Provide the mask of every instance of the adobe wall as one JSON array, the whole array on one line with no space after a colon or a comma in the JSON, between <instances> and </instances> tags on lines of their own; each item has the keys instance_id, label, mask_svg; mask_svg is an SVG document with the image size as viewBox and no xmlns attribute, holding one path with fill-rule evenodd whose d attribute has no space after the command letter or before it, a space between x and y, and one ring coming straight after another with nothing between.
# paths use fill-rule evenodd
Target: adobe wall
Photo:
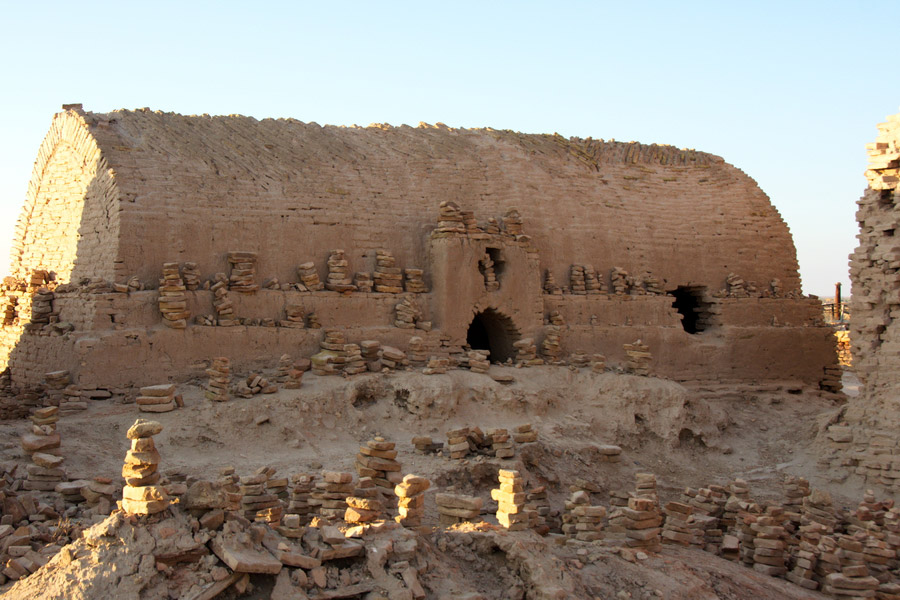
<instances>
[{"instance_id":1,"label":"adobe wall","mask_svg":"<svg viewBox=\"0 0 900 600\"><path fill-rule=\"evenodd\" d=\"M508 344L529 337L539 346L550 335L558 335L562 363L575 354L604 354L613 369L627 363L623 346L639 339L650 346L652 373L682 381L794 381L809 387L823 387L836 360L831 332L823 326L816 301L802 297L791 235L765 195L748 176L713 155L667 147L442 127L344 128L239 117L192 117L143 111L91 114L74 107L56 116L36 164L12 259L16 280L3 287L0 369L8 366L16 386L39 385L47 371L67 369L83 389L118 389L201 376L211 355L229 355L236 372L270 366L283 352L299 358L317 352L325 329L344 330L348 343L372 339L406 350L413 335L424 338L429 356L462 353L474 318L496 318ZM310 260L324 282L331 250L344 248L347 275L372 279L377 253L386 248L396 257L396 275L416 266L424 270L424 288L408 294L383 291L315 291L303 286L297 266ZM669 294L688 289L701 304L705 331L688 334ZM179 263L182 276L191 262L195 284L160 289L164 263ZM397 327L397 305L407 297L419 307L420 329ZM251 252L256 260L245 287L233 279L241 269L227 259L235 251ZM283 321L290 305L317 316L323 329L305 329ZM216 314L214 301L224 290L234 315ZM587 287L572 274L581 268L598 275ZM175 294L169 301L172 319L160 314L163 294ZM414 287L405 275L392 292Z\"/></svg>"},{"instance_id":2,"label":"adobe wall","mask_svg":"<svg viewBox=\"0 0 900 600\"><path fill-rule=\"evenodd\" d=\"M863 385L860 395L851 399L840 421L829 427L826 433L828 451L825 460L862 476L868 484L881 485L894 491L900 488L900 360L900 241L894 234L900 227L900 210L897 192L900 179L900 115L893 115L878 126L879 133L875 142L866 145L870 164L865 174L870 184L858 202L859 245L850 257L850 274L852 285L851 312L851 339L854 368Z\"/></svg>"}]
</instances>

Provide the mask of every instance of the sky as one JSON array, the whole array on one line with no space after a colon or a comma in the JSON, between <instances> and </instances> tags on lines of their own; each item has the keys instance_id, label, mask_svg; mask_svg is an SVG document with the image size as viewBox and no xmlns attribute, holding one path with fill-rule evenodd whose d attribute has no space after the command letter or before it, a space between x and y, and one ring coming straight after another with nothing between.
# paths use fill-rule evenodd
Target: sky
<instances>
[{"instance_id":1,"label":"sky","mask_svg":"<svg viewBox=\"0 0 900 600\"><path fill-rule=\"evenodd\" d=\"M829 297L839 281L849 293L848 256L856 246L855 202L865 189L866 143L875 140L877 124L900 109L900 77L896 77L892 32L900 22L900 2L678 2L505 2L321 2L188 2L32 2L0 0L0 274L8 273L9 246L39 146L61 104L80 103L93 112L146 107L185 114L239 114L342 125L442 123L455 127L481 127L672 145L715 153L756 179L793 232L805 292Z\"/></svg>"}]
</instances>

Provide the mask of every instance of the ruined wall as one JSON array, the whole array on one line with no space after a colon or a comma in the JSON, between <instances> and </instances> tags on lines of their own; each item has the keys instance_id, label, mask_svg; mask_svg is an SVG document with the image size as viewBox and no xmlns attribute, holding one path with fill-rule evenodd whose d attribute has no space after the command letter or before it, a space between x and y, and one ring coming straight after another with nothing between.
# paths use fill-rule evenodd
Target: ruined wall
<instances>
[{"instance_id":1,"label":"ruined wall","mask_svg":"<svg viewBox=\"0 0 900 600\"><path fill-rule=\"evenodd\" d=\"M830 426L826 434L829 450L826 460L843 466L864 477L868 484L878 484L894 490L900 489L900 398L900 299L900 237L895 237L900 221L897 191L900 180L900 115L894 115L878 126L879 133L875 142L868 144L869 166L866 175L869 185L858 203L859 245L850 257L850 274L852 285L851 312L851 341L855 371L864 385L858 398L852 398L840 422Z\"/></svg>"},{"instance_id":2,"label":"ruined wall","mask_svg":"<svg viewBox=\"0 0 900 600\"><path fill-rule=\"evenodd\" d=\"M261 367L285 353L300 357L316 352L324 331L283 324L289 306L317 315L323 328L344 330L349 343L373 338L406 350L413 335L424 338L427 355L460 353L477 318L503 330L504 345L528 337L538 344L555 335L563 356L602 353L615 368L628 362L623 346L640 339L650 347L652 373L684 381L741 381L788 380L816 388L835 361L833 340L813 302L802 297L793 244L787 226L752 179L714 155L662 146L585 140L490 130L456 130L442 126L345 128L241 117L188 117L145 110L92 114L74 106L56 116L37 160L12 258L16 282L0 294L7 316L0 334L0 369L8 366L17 385L39 384L47 371L67 369L82 387L122 388L201 376L211 354L229 355L236 370ZM338 262L349 276L372 276L378 252L387 248L397 259L390 272L405 273L395 291L411 290L407 268L423 268L423 287L409 296L427 325L408 330L394 322L406 294L356 289L311 291L301 284L297 266L310 260L324 281L332 249L345 250ZM675 289L692 296L704 321L703 332L689 333L681 324L690 311L673 305ZM228 261L233 251L254 252L252 270ZM180 263L173 276L169 284L160 284L164 263ZM225 291L232 316L215 313ZM587 289L574 273L597 273ZM194 284L186 289L180 282L189 264Z\"/></svg>"}]
</instances>

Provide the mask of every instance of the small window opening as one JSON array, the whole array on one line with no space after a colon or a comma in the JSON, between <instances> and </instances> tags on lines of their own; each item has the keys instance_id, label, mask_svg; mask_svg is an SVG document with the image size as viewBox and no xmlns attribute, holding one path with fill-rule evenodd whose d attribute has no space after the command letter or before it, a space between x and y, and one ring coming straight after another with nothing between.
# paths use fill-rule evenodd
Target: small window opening
<instances>
[{"instance_id":1,"label":"small window opening","mask_svg":"<svg viewBox=\"0 0 900 600\"><path fill-rule=\"evenodd\" d=\"M673 306L682 317L682 326L687 333L696 334L704 331L712 325L711 313L710 311L711 303L703 299L706 288L702 286L679 286L676 290L669 293L674 297Z\"/></svg>"}]
</instances>

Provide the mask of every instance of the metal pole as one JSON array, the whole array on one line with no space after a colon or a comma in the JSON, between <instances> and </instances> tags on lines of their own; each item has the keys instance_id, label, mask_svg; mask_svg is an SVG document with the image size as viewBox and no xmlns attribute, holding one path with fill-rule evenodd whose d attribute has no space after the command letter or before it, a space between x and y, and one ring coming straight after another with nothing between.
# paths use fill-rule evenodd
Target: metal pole
<instances>
[{"instance_id":1,"label":"metal pole","mask_svg":"<svg viewBox=\"0 0 900 600\"><path fill-rule=\"evenodd\" d=\"M842 321L841 298L841 283L839 282L835 284L835 294L833 311L833 317L838 320Z\"/></svg>"}]
</instances>

